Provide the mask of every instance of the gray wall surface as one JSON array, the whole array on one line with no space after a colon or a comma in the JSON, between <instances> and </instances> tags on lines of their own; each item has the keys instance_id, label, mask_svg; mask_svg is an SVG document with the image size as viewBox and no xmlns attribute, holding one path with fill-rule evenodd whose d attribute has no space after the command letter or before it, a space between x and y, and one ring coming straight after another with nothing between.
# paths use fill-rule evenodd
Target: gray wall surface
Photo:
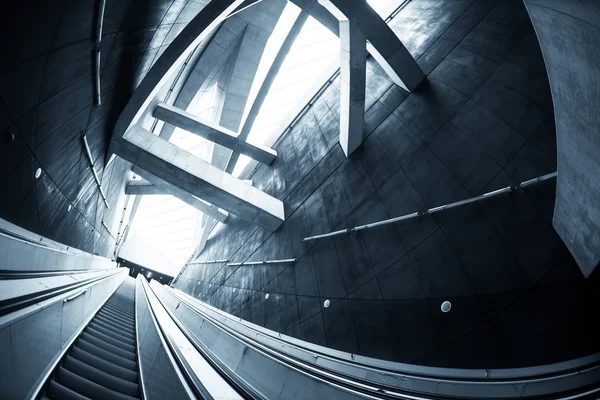
<instances>
[{"instance_id":1,"label":"gray wall surface","mask_svg":"<svg viewBox=\"0 0 600 400\"><path fill-rule=\"evenodd\" d=\"M0 15L0 164L0 217L47 237L88 252L108 256L112 254L125 198L123 188L128 164L119 160L105 168L107 150L115 121L132 92L154 61L207 1L157 0L107 0L101 51L101 72L102 106L93 105L94 87L94 44L98 2L94 0L36 0L32 2L1 2ZM86 133L96 169L101 177L110 208L105 207L98 191L80 135ZM38 180L34 176L36 169L41 167L42 175ZM102 225L103 220L109 228L109 233Z\"/></svg>"},{"instance_id":2,"label":"gray wall surface","mask_svg":"<svg viewBox=\"0 0 600 400\"><path fill-rule=\"evenodd\" d=\"M375 62L368 63L364 144L347 160L339 146L339 81L325 91L304 116L275 146L279 156L272 166L260 166L253 175L254 186L284 201L287 220L274 234L231 216L227 225L218 224L199 260L228 259L232 262L299 257L297 264L231 267L221 264L189 264L174 286L222 310L275 331L345 351L398 361L437 366L488 368L528 366L566 360L600 350L599 329L592 322L600 309L597 277L585 280L572 256L552 227L555 192L554 182L440 214L346 236L305 243L303 237L393 217L465 198L556 171L556 144L552 101L543 59L529 16L520 0L413 0L390 24L430 77L410 95L392 84ZM445 300L453 302L451 313L442 314L439 305ZM322 307L325 299L332 301L329 308Z\"/></svg>"},{"instance_id":3,"label":"gray wall surface","mask_svg":"<svg viewBox=\"0 0 600 400\"><path fill-rule=\"evenodd\" d=\"M533 22L545 58L555 108L558 149L558 170L559 174L554 215L554 226L578 263L583 273L588 277L600 262L600 159L600 57L598 50L600 39L600 3L592 0L571 1L563 0L524 0Z\"/></svg>"},{"instance_id":4,"label":"gray wall surface","mask_svg":"<svg viewBox=\"0 0 600 400\"><path fill-rule=\"evenodd\" d=\"M28 316L0 329L0 390L1 398L6 399L25 399L36 382L41 376L54 358L83 323L119 286L127 276L127 270L121 272L88 288L86 293L66 303L61 300Z\"/></svg>"}]
</instances>

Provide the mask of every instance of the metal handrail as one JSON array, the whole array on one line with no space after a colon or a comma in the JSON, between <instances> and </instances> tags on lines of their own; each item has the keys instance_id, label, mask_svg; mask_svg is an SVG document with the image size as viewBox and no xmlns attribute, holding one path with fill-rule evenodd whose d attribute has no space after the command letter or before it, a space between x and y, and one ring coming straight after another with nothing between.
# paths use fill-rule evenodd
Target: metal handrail
<instances>
[{"instance_id":1,"label":"metal handrail","mask_svg":"<svg viewBox=\"0 0 600 400\"><path fill-rule=\"evenodd\" d=\"M290 263L294 263L298 260L295 258L292 258L288 259L270 260L254 261L250 261L231 263L226 264L229 266L256 265L277 264Z\"/></svg>"},{"instance_id":2,"label":"metal handrail","mask_svg":"<svg viewBox=\"0 0 600 400\"><path fill-rule=\"evenodd\" d=\"M65 303L66 303L82 295L87 292L87 289L85 289L78 293L74 294L74 295L67 298L62 301Z\"/></svg>"},{"instance_id":3,"label":"metal handrail","mask_svg":"<svg viewBox=\"0 0 600 400\"><path fill-rule=\"evenodd\" d=\"M188 265L206 264L224 263L228 262L227 258L223 260L216 260L202 261L190 263Z\"/></svg>"},{"instance_id":4,"label":"metal handrail","mask_svg":"<svg viewBox=\"0 0 600 400\"><path fill-rule=\"evenodd\" d=\"M304 238L303 241L308 241L331 237L381 226L397 222L427 215L457 207L464 205L474 203L489 198L505 193L510 193L546 180L552 179L557 177L557 172L553 172L530 180L524 181L517 185L509 186L474 197L440 206L435 207L419 212L415 212L397 217L349 228Z\"/></svg>"},{"instance_id":5,"label":"metal handrail","mask_svg":"<svg viewBox=\"0 0 600 400\"><path fill-rule=\"evenodd\" d=\"M103 23L106 1L107 0L100 0L98 11L97 22L96 38L95 47L95 72L96 94L96 105L99 106L101 105L101 89L100 78L101 56L101 46L103 27Z\"/></svg>"}]
</instances>

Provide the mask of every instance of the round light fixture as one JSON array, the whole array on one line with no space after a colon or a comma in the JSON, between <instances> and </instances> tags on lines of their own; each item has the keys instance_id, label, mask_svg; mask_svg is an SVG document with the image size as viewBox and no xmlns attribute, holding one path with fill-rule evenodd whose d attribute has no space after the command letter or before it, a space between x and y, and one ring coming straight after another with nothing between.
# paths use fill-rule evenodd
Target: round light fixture
<instances>
[{"instance_id":1,"label":"round light fixture","mask_svg":"<svg viewBox=\"0 0 600 400\"><path fill-rule=\"evenodd\" d=\"M269 293L268 293L266 294L265 295L265 299L269 299Z\"/></svg>"},{"instance_id":2,"label":"round light fixture","mask_svg":"<svg viewBox=\"0 0 600 400\"><path fill-rule=\"evenodd\" d=\"M36 172L35 173L35 178L38 179L41 175L42 171L41 168L37 168Z\"/></svg>"},{"instance_id":3,"label":"round light fixture","mask_svg":"<svg viewBox=\"0 0 600 400\"><path fill-rule=\"evenodd\" d=\"M234 287L233 292L234 293L236 293L236 289Z\"/></svg>"},{"instance_id":4,"label":"round light fixture","mask_svg":"<svg viewBox=\"0 0 600 400\"><path fill-rule=\"evenodd\" d=\"M325 307L323 308L328 308L330 305L330 300L326 299L328 300L325 300L323 306Z\"/></svg>"},{"instance_id":5,"label":"round light fixture","mask_svg":"<svg viewBox=\"0 0 600 400\"><path fill-rule=\"evenodd\" d=\"M441 304L441 308L442 312L446 313L450 311L451 309L451 302L447 301L445 301Z\"/></svg>"},{"instance_id":6,"label":"round light fixture","mask_svg":"<svg viewBox=\"0 0 600 400\"><path fill-rule=\"evenodd\" d=\"M70 203L68 207L68 212L70 212L72 208L72 206Z\"/></svg>"}]
</instances>

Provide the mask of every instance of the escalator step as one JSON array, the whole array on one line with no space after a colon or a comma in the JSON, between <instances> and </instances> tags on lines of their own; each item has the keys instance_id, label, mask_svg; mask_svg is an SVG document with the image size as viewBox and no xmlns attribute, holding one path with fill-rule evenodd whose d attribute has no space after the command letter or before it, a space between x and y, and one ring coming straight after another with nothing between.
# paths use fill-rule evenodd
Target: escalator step
<instances>
[{"instance_id":1,"label":"escalator step","mask_svg":"<svg viewBox=\"0 0 600 400\"><path fill-rule=\"evenodd\" d=\"M136 359L136 354L133 352L127 351L95 337L86 332L85 332L80 335L80 340L84 340L89 343L116 355L128 360L135 361Z\"/></svg>"},{"instance_id":2,"label":"escalator step","mask_svg":"<svg viewBox=\"0 0 600 400\"><path fill-rule=\"evenodd\" d=\"M135 350L135 340L129 337L124 334L116 333L118 332L108 330L102 327L89 325L86 329L87 331L104 335L104 337L110 338L120 343L126 344Z\"/></svg>"},{"instance_id":3,"label":"escalator step","mask_svg":"<svg viewBox=\"0 0 600 400\"><path fill-rule=\"evenodd\" d=\"M95 320L99 320L104 322L115 327L124 331L127 332L133 333L135 329L134 328L133 326L126 326L122 323L111 318L103 315L95 315L97 316L93 319Z\"/></svg>"},{"instance_id":4,"label":"escalator step","mask_svg":"<svg viewBox=\"0 0 600 400\"><path fill-rule=\"evenodd\" d=\"M107 351L92 344L80 338L74 345L88 352L109 362L111 362L124 368L132 370L136 368L136 364L134 361L126 359Z\"/></svg>"},{"instance_id":5,"label":"escalator step","mask_svg":"<svg viewBox=\"0 0 600 400\"><path fill-rule=\"evenodd\" d=\"M139 388L138 384L127 381L118 377L113 376L86 364L71 357L68 356L63 363L63 367L69 371L75 374L109 389L135 397L139 392Z\"/></svg>"},{"instance_id":6,"label":"escalator step","mask_svg":"<svg viewBox=\"0 0 600 400\"><path fill-rule=\"evenodd\" d=\"M99 331L94 329L95 328L87 327L84 332L98 339L106 342L123 350L135 353L135 345L127 343L121 338L117 339L109 335L104 334Z\"/></svg>"},{"instance_id":7,"label":"escalator step","mask_svg":"<svg viewBox=\"0 0 600 400\"><path fill-rule=\"evenodd\" d=\"M106 304L102 308L105 309L109 310L113 312L119 313L124 316L133 316L134 312L133 308L129 310L121 308L117 306Z\"/></svg>"},{"instance_id":8,"label":"escalator step","mask_svg":"<svg viewBox=\"0 0 600 400\"><path fill-rule=\"evenodd\" d=\"M56 377L56 381L66 387L78 393L91 398L111 400L133 400L136 398L106 388L79 376L69 371L62 367L59 367Z\"/></svg>"},{"instance_id":9,"label":"escalator step","mask_svg":"<svg viewBox=\"0 0 600 400\"><path fill-rule=\"evenodd\" d=\"M47 391L47 395L50 400L90 400L89 398L82 395L54 381L50 381Z\"/></svg>"},{"instance_id":10,"label":"escalator step","mask_svg":"<svg viewBox=\"0 0 600 400\"><path fill-rule=\"evenodd\" d=\"M99 315L108 317L113 319L118 322L120 322L126 325L127 326L132 326L135 324L135 320L133 318L129 319L122 317L108 311L100 310L98 314Z\"/></svg>"},{"instance_id":11,"label":"escalator step","mask_svg":"<svg viewBox=\"0 0 600 400\"><path fill-rule=\"evenodd\" d=\"M131 382L136 383L138 380L138 374L135 370L124 368L94 355L84 350L77 347L73 347L68 356L82 362L111 375L116 376Z\"/></svg>"},{"instance_id":12,"label":"escalator step","mask_svg":"<svg viewBox=\"0 0 600 400\"><path fill-rule=\"evenodd\" d=\"M110 312L111 311L103 310L102 309L98 312L97 316L103 316L111 318L116 321L119 322L125 323L125 324L130 326L135 324L135 320L134 318L128 319L130 318L125 318Z\"/></svg>"},{"instance_id":13,"label":"escalator step","mask_svg":"<svg viewBox=\"0 0 600 400\"><path fill-rule=\"evenodd\" d=\"M108 307L102 307L101 311L108 314L114 315L126 320L133 321L135 317L131 314L126 314L119 311L117 311Z\"/></svg>"},{"instance_id":14,"label":"escalator step","mask_svg":"<svg viewBox=\"0 0 600 400\"><path fill-rule=\"evenodd\" d=\"M113 333L122 337L128 338L130 340L135 342L135 335L112 326L105 323L97 320L93 320L90 324L89 326L99 330L101 329L105 331Z\"/></svg>"},{"instance_id":15,"label":"escalator step","mask_svg":"<svg viewBox=\"0 0 600 400\"><path fill-rule=\"evenodd\" d=\"M123 308L122 307L108 304L105 304L103 308L116 312L117 312L125 316L131 316L135 313L133 308L129 309Z\"/></svg>"}]
</instances>

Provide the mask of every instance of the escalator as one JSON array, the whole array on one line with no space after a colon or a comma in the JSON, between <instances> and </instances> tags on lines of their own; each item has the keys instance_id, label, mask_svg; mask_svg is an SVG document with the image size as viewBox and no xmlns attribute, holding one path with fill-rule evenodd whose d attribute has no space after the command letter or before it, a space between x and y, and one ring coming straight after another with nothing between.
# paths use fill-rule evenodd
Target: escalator
<instances>
[{"instance_id":1,"label":"escalator","mask_svg":"<svg viewBox=\"0 0 600 400\"><path fill-rule=\"evenodd\" d=\"M124 400L141 398L138 374L135 317L135 281L129 277L123 283L102 307L77 339L49 378L40 398L53 400L74 399L117 399Z\"/></svg>"}]
</instances>

